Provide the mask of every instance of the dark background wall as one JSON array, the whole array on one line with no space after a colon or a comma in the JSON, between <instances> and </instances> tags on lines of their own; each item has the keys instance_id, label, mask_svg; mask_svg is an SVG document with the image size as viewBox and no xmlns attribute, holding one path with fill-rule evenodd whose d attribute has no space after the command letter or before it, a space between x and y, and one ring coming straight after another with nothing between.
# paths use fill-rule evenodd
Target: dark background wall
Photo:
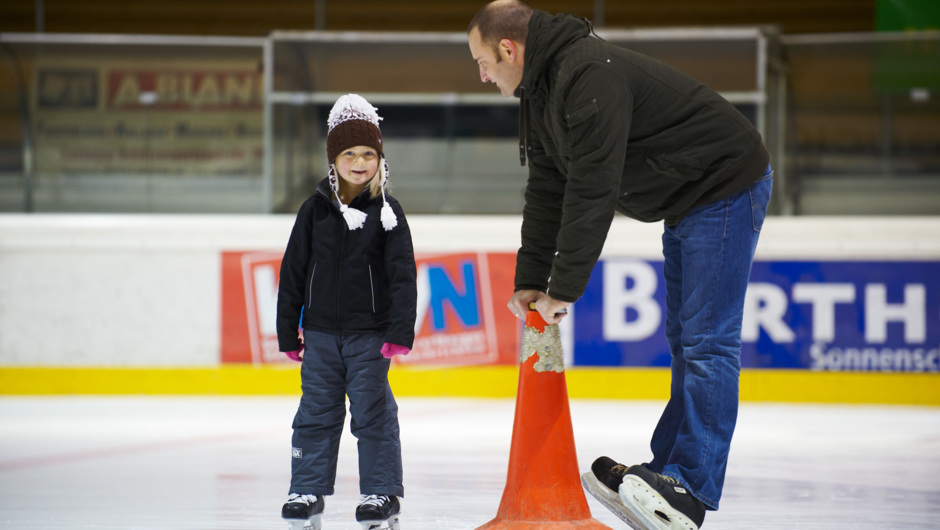
<instances>
[{"instance_id":1,"label":"dark background wall","mask_svg":"<svg viewBox=\"0 0 940 530\"><path fill-rule=\"evenodd\" d=\"M315 0L41 0L44 31L60 33L93 33L263 36L274 30L313 30L463 31L474 14L485 2L481 0L354 0L350 1L326 0L320 3ZM650 1L628 0L605 0L602 18L595 13L595 0L530 0L529 6L551 12L567 12L599 21L606 27L635 28L716 25L778 25L784 33L871 31L875 29L876 0L662 0ZM0 5L0 32L31 32L37 30L37 0L1 0ZM317 20L318 3L323 13L322 20Z\"/></svg>"}]
</instances>

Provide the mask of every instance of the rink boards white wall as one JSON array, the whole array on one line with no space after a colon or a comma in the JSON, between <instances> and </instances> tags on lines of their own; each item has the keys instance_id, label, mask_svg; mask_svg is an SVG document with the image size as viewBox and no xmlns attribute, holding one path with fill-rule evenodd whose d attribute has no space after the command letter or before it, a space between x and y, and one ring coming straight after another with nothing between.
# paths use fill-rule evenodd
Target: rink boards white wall
<instances>
[{"instance_id":1,"label":"rink boards white wall","mask_svg":"<svg viewBox=\"0 0 940 530\"><path fill-rule=\"evenodd\" d=\"M220 366L220 256L223 251L266 250L282 252L294 219L288 215L30 215L0 214L0 393L116 392L197 393L297 393L296 370L286 367ZM757 255L758 260L883 260L940 261L940 218L773 217L764 227ZM755 399L913 402L940 404L936 374L830 373L778 370L751 370L742 375L742 398ZM514 216L412 216L408 216L417 252L516 251L521 218ZM515 366L454 368L398 367L392 373L401 394L513 395L515 382ZM625 397L662 397L669 377L663 369L570 369L568 374L570 394L610 398L610 387L623 387L623 380L633 375L635 392L619 394ZM603 256L661 259L661 224L642 224L618 216L612 228ZM928 326L940 326L938 315L929 315ZM881 391L872 393L872 380Z\"/></svg>"}]
</instances>

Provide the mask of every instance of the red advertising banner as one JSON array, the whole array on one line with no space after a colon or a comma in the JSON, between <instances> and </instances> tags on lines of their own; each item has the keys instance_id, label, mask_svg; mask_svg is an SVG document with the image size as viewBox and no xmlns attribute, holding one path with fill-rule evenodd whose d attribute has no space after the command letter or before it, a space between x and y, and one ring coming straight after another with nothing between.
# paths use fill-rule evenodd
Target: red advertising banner
<instances>
[{"instance_id":1,"label":"red advertising banner","mask_svg":"<svg viewBox=\"0 0 940 530\"><path fill-rule=\"evenodd\" d=\"M285 356L278 351L276 331L276 311L277 289L282 252L222 252L221 327L222 362L249 362L257 364L287 360Z\"/></svg>"},{"instance_id":2,"label":"red advertising banner","mask_svg":"<svg viewBox=\"0 0 940 530\"><path fill-rule=\"evenodd\" d=\"M448 364L455 365L516 364L518 357L521 325L507 311L506 304L512 292L515 257L512 253L471 252L415 256L418 272L418 304L415 345L411 353L394 361L409 364ZM278 350L276 334L276 304L281 252L222 252L221 361L228 363L252 363L257 364L291 362Z\"/></svg>"},{"instance_id":3,"label":"red advertising banner","mask_svg":"<svg viewBox=\"0 0 940 530\"><path fill-rule=\"evenodd\" d=\"M251 109L260 110L262 105L262 75L256 70L178 70L154 69L112 69L106 72L106 108L120 110L155 110L159 109L180 110L225 111Z\"/></svg>"}]
</instances>

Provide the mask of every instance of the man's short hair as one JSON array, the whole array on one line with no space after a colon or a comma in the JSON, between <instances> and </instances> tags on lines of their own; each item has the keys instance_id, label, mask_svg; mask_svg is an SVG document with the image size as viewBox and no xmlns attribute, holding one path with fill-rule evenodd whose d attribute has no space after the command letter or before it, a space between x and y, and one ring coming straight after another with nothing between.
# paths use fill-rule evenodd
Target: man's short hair
<instances>
[{"instance_id":1,"label":"man's short hair","mask_svg":"<svg viewBox=\"0 0 940 530\"><path fill-rule=\"evenodd\" d=\"M480 33L482 43L491 46L496 50L501 39L508 39L525 44L528 33L528 26L532 13L532 8L518 0L497 0L486 5L478 11L468 26L468 35L476 26Z\"/></svg>"}]
</instances>

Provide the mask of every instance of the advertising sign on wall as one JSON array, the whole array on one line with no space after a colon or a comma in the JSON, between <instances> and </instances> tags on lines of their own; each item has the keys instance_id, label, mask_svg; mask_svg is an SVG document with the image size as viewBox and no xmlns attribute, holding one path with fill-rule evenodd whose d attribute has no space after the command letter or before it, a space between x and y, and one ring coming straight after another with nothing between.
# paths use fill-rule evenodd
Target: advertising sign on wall
<instances>
[{"instance_id":1,"label":"advertising sign on wall","mask_svg":"<svg viewBox=\"0 0 940 530\"><path fill-rule=\"evenodd\" d=\"M742 367L851 371L940 372L940 262L815 261L759 261L754 264L745 303L742 330ZM518 361L520 323L507 314L505 304L512 289L515 256L510 253L456 253L417 256L419 301L414 350L398 362L438 364L512 364ZM574 366L669 367L670 356L665 337L665 291L661 261L606 257L597 264L583 297L572 307L569 343ZM281 253L223 253L223 362L282 362L284 356L277 352L275 327L277 278Z\"/></svg>"},{"instance_id":2,"label":"advertising sign on wall","mask_svg":"<svg viewBox=\"0 0 940 530\"><path fill-rule=\"evenodd\" d=\"M515 258L513 254L480 252L416 256L418 276L418 293L416 337L413 349L407 356L396 358L396 362L434 364L514 364L518 358L520 329L518 321L509 317L504 305L512 291L512 278ZM289 360L278 351L276 328L276 308L281 252L223 252L222 257L222 362L279 363Z\"/></svg>"},{"instance_id":3,"label":"advertising sign on wall","mask_svg":"<svg viewBox=\"0 0 940 530\"><path fill-rule=\"evenodd\" d=\"M754 265L745 302L742 331L742 367L791 368L839 371L881 371L940 372L940 262L886 262L852 261L774 262L758 261ZM661 262L629 259L607 259L598 263L575 313L575 364L609 366L669 366L670 357L664 334L665 318L665 291Z\"/></svg>"},{"instance_id":4,"label":"advertising sign on wall","mask_svg":"<svg viewBox=\"0 0 940 530\"><path fill-rule=\"evenodd\" d=\"M260 175L263 155L262 119L262 78L256 67L242 63L214 64L207 61L177 61L171 65L131 66L127 63L99 61L93 66L82 66L81 61L45 60L36 70L34 105L37 173L42 174L236 175Z\"/></svg>"}]
</instances>

